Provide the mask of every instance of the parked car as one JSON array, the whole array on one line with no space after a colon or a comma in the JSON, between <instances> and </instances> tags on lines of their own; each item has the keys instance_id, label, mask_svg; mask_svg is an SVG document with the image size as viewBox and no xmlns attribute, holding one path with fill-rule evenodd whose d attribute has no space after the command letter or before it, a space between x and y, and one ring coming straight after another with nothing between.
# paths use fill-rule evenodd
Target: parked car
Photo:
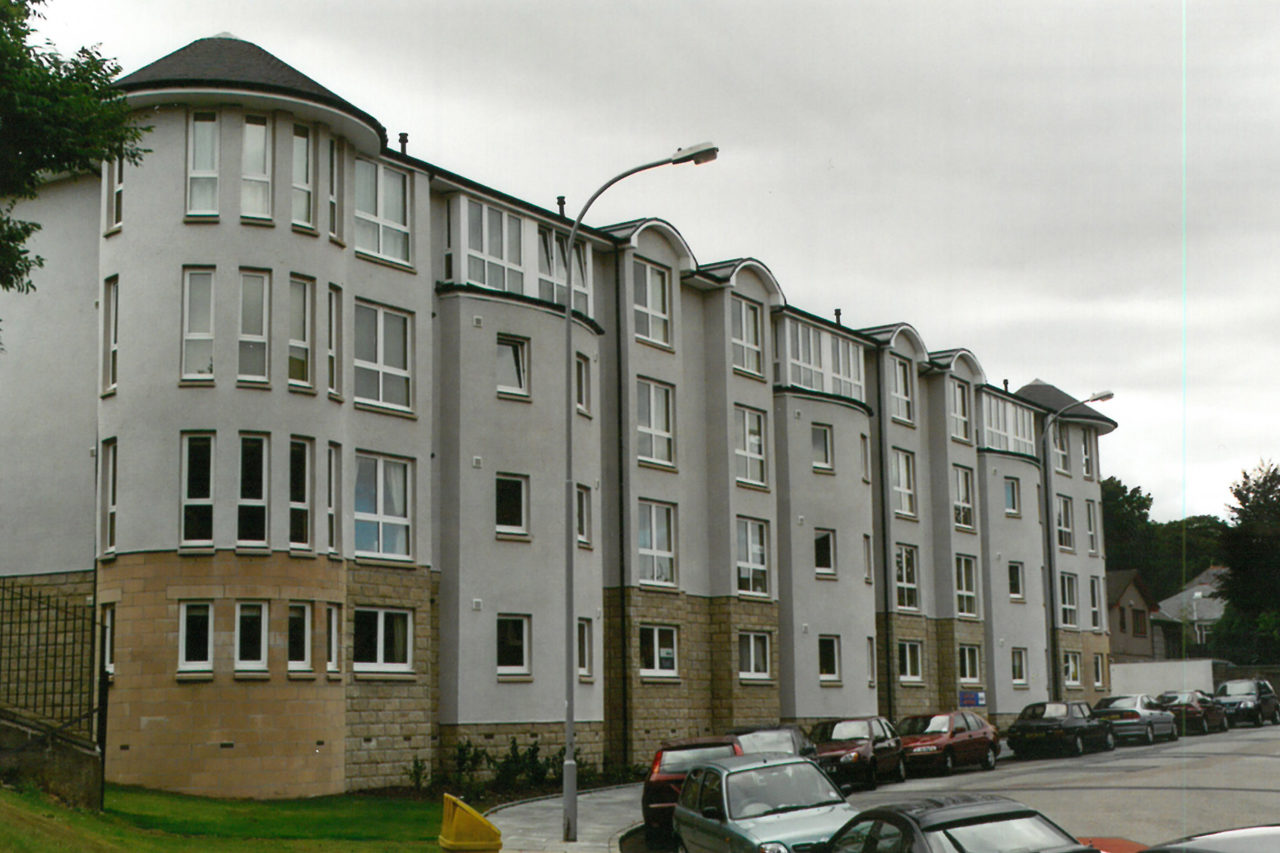
<instances>
[{"instance_id":1,"label":"parked car","mask_svg":"<svg viewBox=\"0 0 1280 853\"><path fill-rule=\"evenodd\" d=\"M1240 853L1240 851L1270 851L1280 849L1280 824L1247 827L1199 834L1153 846L1146 849L1145 853Z\"/></svg>"},{"instance_id":2,"label":"parked car","mask_svg":"<svg viewBox=\"0 0 1280 853\"><path fill-rule=\"evenodd\" d=\"M1212 730L1225 731L1229 728L1229 719L1224 707L1210 695L1200 690L1167 691L1156 697L1156 701L1174 715L1182 734L1198 733L1207 734Z\"/></svg>"},{"instance_id":3,"label":"parked car","mask_svg":"<svg viewBox=\"0 0 1280 853\"><path fill-rule=\"evenodd\" d=\"M872 716L820 722L811 729L810 736L817 748L815 759L832 780L843 789L856 783L874 789L881 778L905 782L906 770L902 741L890 722L882 717Z\"/></svg>"},{"instance_id":4,"label":"parked car","mask_svg":"<svg viewBox=\"0 0 1280 853\"><path fill-rule=\"evenodd\" d=\"M1157 737L1164 737L1171 741L1178 739L1178 727L1174 714L1167 710L1152 697L1146 694L1130 694L1104 697L1098 700L1093 707L1093 714L1110 722L1116 737L1123 739L1138 740L1147 744L1153 743Z\"/></svg>"},{"instance_id":5,"label":"parked car","mask_svg":"<svg viewBox=\"0 0 1280 853\"><path fill-rule=\"evenodd\" d=\"M1082 754L1088 746L1108 750L1114 749L1116 741L1110 722L1097 717L1085 701L1037 702L1026 706L1005 734L1005 741L1017 755L1054 750L1063 750L1076 755Z\"/></svg>"},{"instance_id":6,"label":"parked car","mask_svg":"<svg viewBox=\"0 0 1280 853\"><path fill-rule=\"evenodd\" d=\"M999 736L993 726L973 712L956 710L943 714L909 716L900 721L899 727L908 766L913 772L918 769L933 769L948 775L958 765L977 764L986 769L994 769L1000 749Z\"/></svg>"},{"instance_id":7,"label":"parked car","mask_svg":"<svg viewBox=\"0 0 1280 853\"><path fill-rule=\"evenodd\" d=\"M1247 721L1261 727L1264 721L1269 720L1274 724L1280 724L1280 700L1269 682L1262 679L1240 679L1227 681L1218 685L1215 691L1215 698L1222 704L1228 715L1232 724L1237 724Z\"/></svg>"},{"instance_id":8,"label":"parked car","mask_svg":"<svg viewBox=\"0 0 1280 853\"><path fill-rule=\"evenodd\" d=\"M794 851L826 841L858 811L847 802L824 772L811 760L788 754L777 753L725 757L690 768L674 812L673 821L678 853L759 853L763 851Z\"/></svg>"},{"instance_id":9,"label":"parked car","mask_svg":"<svg viewBox=\"0 0 1280 853\"><path fill-rule=\"evenodd\" d=\"M770 752L786 752L794 755L811 756L816 753L816 747L805 733L798 725L786 725L756 726L744 726L730 729L727 734L735 736L741 748L742 754Z\"/></svg>"},{"instance_id":10,"label":"parked car","mask_svg":"<svg viewBox=\"0 0 1280 853\"><path fill-rule=\"evenodd\" d=\"M1097 848L1081 843L1043 814L1018 802L1002 796L979 794L957 794L948 796L924 798L879 806L863 811L843 826L830 840L824 853L938 853L942 851L980 851L984 853L1021 853L1051 850L1055 853L1101 853Z\"/></svg>"},{"instance_id":11,"label":"parked car","mask_svg":"<svg viewBox=\"0 0 1280 853\"><path fill-rule=\"evenodd\" d=\"M695 765L708 760L742 753L741 746L733 735L688 738L663 743L656 752L642 788L641 806L646 837L654 841L668 837L672 829L672 813L688 770Z\"/></svg>"}]
</instances>

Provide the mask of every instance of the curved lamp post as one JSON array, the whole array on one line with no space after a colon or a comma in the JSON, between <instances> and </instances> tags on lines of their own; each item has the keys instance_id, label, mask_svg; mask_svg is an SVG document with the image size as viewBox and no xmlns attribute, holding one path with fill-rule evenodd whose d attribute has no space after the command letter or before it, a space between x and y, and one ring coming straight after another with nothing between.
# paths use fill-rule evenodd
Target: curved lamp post
<instances>
[{"instance_id":1,"label":"curved lamp post","mask_svg":"<svg viewBox=\"0 0 1280 853\"><path fill-rule=\"evenodd\" d=\"M1048 574L1046 601L1049 613L1047 621L1050 668L1049 693L1052 700L1061 700L1062 662L1059 658L1057 639L1057 625L1058 617L1056 595L1058 580L1056 570L1056 527L1053 503L1053 490L1052 483L1053 469L1050 456L1050 442L1053 428L1061 416L1072 409L1092 403L1113 399L1114 393L1108 390L1095 393L1087 399L1071 403L1053 412L1046 418L1041 439L1044 492L1042 499L1044 518L1044 535L1046 566Z\"/></svg>"},{"instance_id":2,"label":"curved lamp post","mask_svg":"<svg viewBox=\"0 0 1280 853\"><path fill-rule=\"evenodd\" d=\"M580 211L570 231L566 247L565 320L564 324L566 413L565 430L565 619L564 623L565 665L565 752L563 768L563 841L577 841L577 787L574 732L576 673L576 618L574 606L574 558L576 550L576 486L573 469L574 429L576 410L575 376L576 370L576 351L573 345L573 297L572 280L575 258L575 242L584 217L597 198L613 185L634 174L662 166L686 163L702 164L716 159L719 149L711 143L702 143L678 150L668 157L631 168L608 180L591 195Z\"/></svg>"}]
</instances>

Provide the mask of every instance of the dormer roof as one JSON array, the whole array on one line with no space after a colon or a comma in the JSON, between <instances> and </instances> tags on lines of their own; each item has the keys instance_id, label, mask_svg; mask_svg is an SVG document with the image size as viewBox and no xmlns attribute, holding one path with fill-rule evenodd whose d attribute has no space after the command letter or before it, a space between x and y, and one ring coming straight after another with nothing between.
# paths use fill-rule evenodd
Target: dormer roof
<instances>
[{"instance_id":1,"label":"dormer roof","mask_svg":"<svg viewBox=\"0 0 1280 853\"><path fill-rule=\"evenodd\" d=\"M1030 383L1017 390L1017 394L1052 412L1060 411L1068 406L1072 406L1070 411L1061 416L1062 420L1085 423L1096 428L1099 434L1106 434L1118 427L1115 421L1086 405L1074 405L1080 402L1062 390L1039 379L1035 379Z\"/></svg>"}]
</instances>

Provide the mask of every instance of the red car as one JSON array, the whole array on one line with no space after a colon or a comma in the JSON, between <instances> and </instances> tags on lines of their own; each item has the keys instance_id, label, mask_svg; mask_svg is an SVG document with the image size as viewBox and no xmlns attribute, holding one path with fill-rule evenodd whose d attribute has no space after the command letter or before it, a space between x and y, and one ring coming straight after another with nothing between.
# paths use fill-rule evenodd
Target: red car
<instances>
[{"instance_id":1,"label":"red car","mask_svg":"<svg viewBox=\"0 0 1280 853\"><path fill-rule=\"evenodd\" d=\"M976 764L985 769L994 769L1000 749L1000 740L997 732L987 721L973 712L957 710L938 714L909 716L900 721L898 729L902 739L904 755L908 765L913 770L930 768L947 775L958 765Z\"/></svg>"},{"instance_id":2,"label":"red car","mask_svg":"<svg viewBox=\"0 0 1280 853\"><path fill-rule=\"evenodd\" d=\"M641 803L646 837L651 840L659 840L671 837L673 811L689 768L709 760L744 753L735 735L690 738L666 742L656 752L648 775L643 785Z\"/></svg>"},{"instance_id":3,"label":"red car","mask_svg":"<svg viewBox=\"0 0 1280 853\"><path fill-rule=\"evenodd\" d=\"M818 745L815 759L830 779L844 790L856 783L874 789L879 779L905 781L906 774L901 741L891 723L883 717L870 716L820 722L811 729L810 737Z\"/></svg>"},{"instance_id":4,"label":"red car","mask_svg":"<svg viewBox=\"0 0 1280 853\"><path fill-rule=\"evenodd\" d=\"M1230 727L1227 711L1208 694L1200 690L1187 690L1161 693L1156 700L1162 707L1173 713L1182 734L1200 733L1207 734L1212 730L1225 731Z\"/></svg>"}]
</instances>

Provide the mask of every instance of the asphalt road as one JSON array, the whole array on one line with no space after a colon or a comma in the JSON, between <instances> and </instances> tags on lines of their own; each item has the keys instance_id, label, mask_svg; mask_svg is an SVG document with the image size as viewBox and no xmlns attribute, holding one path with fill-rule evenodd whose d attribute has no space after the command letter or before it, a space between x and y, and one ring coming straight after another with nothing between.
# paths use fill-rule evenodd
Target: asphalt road
<instances>
[{"instance_id":1,"label":"asphalt road","mask_svg":"<svg viewBox=\"0 0 1280 853\"><path fill-rule=\"evenodd\" d=\"M1266 725L1258 730L1247 726L1220 733L1193 736L1147 746L1122 744L1113 752L1092 752L1077 758L1014 759L1005 748L995 770L959 769L950 777L933 776L909 779L903 784L882 784L875 791L856 791L848 797L854 806L865 807L934 793L983 792L1003 794L1037 808L1076 836L1123 837L1150 845L1201 831L1280 821L1280 726ZM623 843L623 853L647 853L642 833L634 833Z\"/></svg>"}]
</instances>

